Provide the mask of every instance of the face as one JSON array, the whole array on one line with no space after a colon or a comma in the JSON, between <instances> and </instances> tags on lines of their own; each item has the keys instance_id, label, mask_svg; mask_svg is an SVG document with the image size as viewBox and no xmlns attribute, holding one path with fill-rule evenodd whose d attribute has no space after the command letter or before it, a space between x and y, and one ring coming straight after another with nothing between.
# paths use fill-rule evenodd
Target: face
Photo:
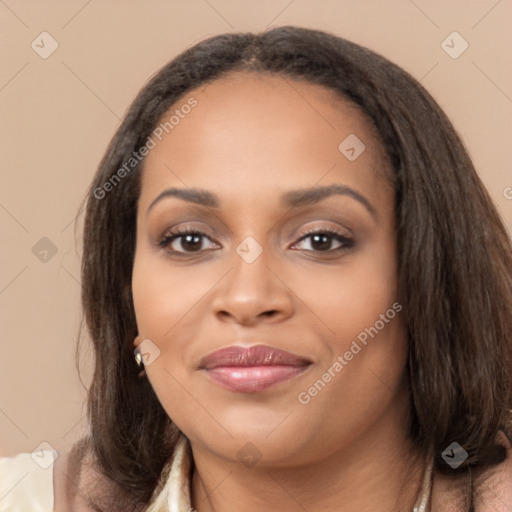
<instances>
[{"instance_id":1,"label":"face","mask_svg":"<svg viewBox=\"0 0 512 512\"><path fill-rule=\"evenodd\" d=\"M384 177L390 167L370 122L351 104L319 85L250 73L233 73L189 94L171 109L182 112L180 119L146 156L137 215L137 240L132 286L139 336L136 341L148 355L147 376L167 414L188 437L193 447L236 461L244 455L275 465L303 464L360 446L374 435L394 428L400 436L405 423L403 374L406 355L406 335L397 300L397 263L393 189ZM179 109L192 97L198 102L193 109Z\"/></svg>"}]
</instances>

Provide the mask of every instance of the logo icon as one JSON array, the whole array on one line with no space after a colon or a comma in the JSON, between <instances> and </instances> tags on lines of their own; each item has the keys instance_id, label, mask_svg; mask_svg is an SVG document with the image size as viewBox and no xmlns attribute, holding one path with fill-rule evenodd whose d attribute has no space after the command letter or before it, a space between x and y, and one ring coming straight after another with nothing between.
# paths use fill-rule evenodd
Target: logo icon
<instances>
[{"instance_id":1,"label":"logo icon","mask_svg":"<svg viewBox=\"0 0 512 512\"><path fill-rule=\"evenodd\" d=\"M445 461L448 464L454 469L458 468L468 457L468 454L461 445L456 442L452 442L442 453L442 457Z\"/></svg>"},{"instance_id":2,"label":"logo icon","mask_svg":"<svg viewBox=\"0 0 512 512\"><path fill-rule=\"evenodd\" d=\"M46 59L50 57L57 49L59 45L57 41L47 32L43 31L32 41L31 46L32 48L41 58Z\"/></svg>"},{"instance_id":3,"label":"logo icon","mask_svg":"<svg viewBox=\"0 0 512 512\"><path fill-rule=\"evenodd\" d=\"M260 460L262 455L258 448L251 442L247 442L237 453L238 458L244 465L248 467L252 467Z\"/></svg>"},{"instance_id":4,"label":"logo icon","mask_svg":"<svg viewBox=\"0 0 512 512\"><path fill-rule=\"evenodd\" d=\"M32 451L31 456L35 463L43 469L46 469L50 467L58 457L58 453L47 441L43 441Z\"/></svg>"},{"instance_id":5,"label":"logo icon","mask_svg":"<svg viewBox=\"0 0 512 512\"><path fill-rule=\"evenodd\" d=\"M140 354L144 366L148 366L152 364L160 355L160 350L156 344L149 339L144 339L140 344L134 351L134 355Z\"/></svg>"},{"instance_id":6,"label":"logo icon","mask_svg":"<svg viewBox=\"0 0 512 512\"><path fill-rule=\"evenodd\" d=\"M237 254L247 263L251 263L255 261L263 251L263 249L259 243L251 236L247 236L238 246L236 249Z\"/></svg>"},{"instance_id":7,"label":"logo icon","mask_svg":"<svg viewBox=\"0 0 512 512\"><path fill-rule=\"evenodd\" d=\"M355 161L364 151L366 147L364 143L354 134L350 134L339 144L338 148L341 153L350 161Z\"/></svg>"},{"instance_id":8,"label":"logo icon","mask_svg":"<svg viewBox=\"0 0 512 512\"><path fill-rule=\"evenodd\" d=\"M42 237L32 248L32 252L41 262L46 263L52 259L54 255L58 252L58 250L54 243L47 237Z\"/></svg>"},{"instance_id":9,"label":"logo icon","mask_svg":"<svg viewBox=\"0 0 512 512\"><path fill-rule=\"evenodd\" d=\"M454 31L447 36L441 43L441 48L453 59L457 59L466 51L469 46L468 42L461 36L458 32Z\"/></svg>"}]
</instances>

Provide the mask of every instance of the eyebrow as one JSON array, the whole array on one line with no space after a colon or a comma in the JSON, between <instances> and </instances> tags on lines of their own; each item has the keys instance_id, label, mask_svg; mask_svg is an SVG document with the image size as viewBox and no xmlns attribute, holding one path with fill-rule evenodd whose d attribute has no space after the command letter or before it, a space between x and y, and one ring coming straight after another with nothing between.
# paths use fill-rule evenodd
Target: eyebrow
<instances>
[{"instance_id":1,"label":"eyebrow","mask_svg":"<svg viewBox=\"0 0 512 512\"><path fill-rule=\"evenodd\" d=\"M281 203L286 207L301 207L317 203L333 195L342 195L350 197L363 205L371 214L374 218L378 218L376 210L366 197L357 191L347 186L338 184L333 184L328 186L316 187L309 189L301 189L291 190L281 195ZM220 200L212 193L204 189L178 188L170 188L161 192L152 202L148 208L146 214L159 202L164 199L174 197L182 200L211 208L220 208Z\"/></svg>"}]
</instances>

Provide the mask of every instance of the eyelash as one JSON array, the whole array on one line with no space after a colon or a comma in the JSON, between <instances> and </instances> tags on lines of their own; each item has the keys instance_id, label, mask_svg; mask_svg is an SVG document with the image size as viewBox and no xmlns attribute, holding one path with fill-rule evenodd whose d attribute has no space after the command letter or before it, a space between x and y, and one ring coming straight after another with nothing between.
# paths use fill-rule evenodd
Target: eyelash
<instances>
[{"instance_id":1,"label":"eyelash","mask_svg":"<svg viewBox=\"0 0 512 512\"><path fill-rule=\"evenodd\" d=\"M327 228L323 229L313 229L309 230L296 241L294 245L302 241L315 235L328 235L340 243L340 247L323 251L317 251L309 249L305 251L321 254L330 254L342 252L351 249L355 244L354 240L346 236L331 228ZM178 228L176 231L167 233L158 243L158 246L162 248L166 248L170 246L174 240L181 238L187 235L196 235L201 237L210 238L202 232L188 228ZM204 252L202 250L194 251L181 251L169 250L170 253L181 255L193 255L196 253Z\"/></svg>"}]
</instances>

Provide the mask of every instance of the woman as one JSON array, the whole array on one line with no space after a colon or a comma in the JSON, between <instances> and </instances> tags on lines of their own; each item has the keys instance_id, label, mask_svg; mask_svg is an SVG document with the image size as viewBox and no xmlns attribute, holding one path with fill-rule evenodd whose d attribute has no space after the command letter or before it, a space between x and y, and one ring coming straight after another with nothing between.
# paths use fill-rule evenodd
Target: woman
<instances>
[{"instance_id":1,"label":"woman","mask_svg":"<svg viewBox=\"0 0 512 512\"><path fill-rule=\"evenodd\" d=\"M264 33L220 35L193 46L164 67L139 94L113 139L90 188L86 210L82 280L85 317L95 347L96 365L88 402L91 435L54 464L55 510L243 511L266 510L499 511L512 509L511 401L512 329L512 246L501 221L453 127L428 93L406 72L367 49L323 32L284 26Z\"/></svg>"}]
</instances>

